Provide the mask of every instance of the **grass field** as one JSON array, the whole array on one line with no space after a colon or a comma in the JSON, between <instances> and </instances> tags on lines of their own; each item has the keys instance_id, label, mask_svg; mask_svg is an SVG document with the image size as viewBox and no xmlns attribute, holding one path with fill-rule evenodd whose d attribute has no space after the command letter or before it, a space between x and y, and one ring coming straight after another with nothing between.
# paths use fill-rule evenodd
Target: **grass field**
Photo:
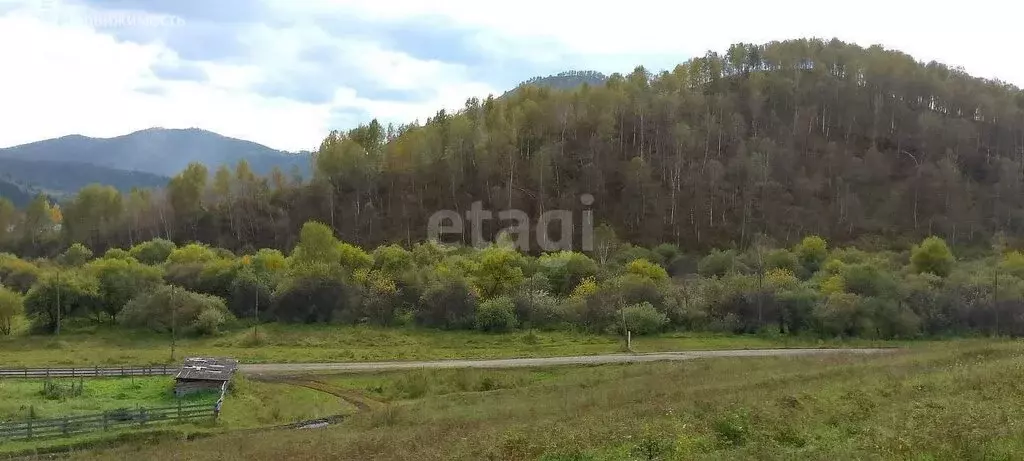
<instances>
[{"instance_id":1,"label":"grass field","mask_svg":"<svg viewBox=\"0 0 1024 461\"><path fill-rule=\"evenodd\" d=\"M300 421L338 415L347 415L355 412L355 407L333 395L311 389L276 383L253 382L236 375L226 397L220 417L215 421L203 419L183 424L163 424L145 431L172 431L183 436L288 424ZM80 396L57 400L47 400L40 392L43 381L29 380L0 380L0 421L26 419L31 406L37 418L52 418L60 416L95 413L122 408L174 406L177 402L172 393L173 379L164 377L107 378L83 380L83 392ZM120 430L108 433L89 433L70 438L31 441L0 442L0 454L102 441L141 432L136 430ZM183 402L194 403L207 402L212 407L220 393L200 393L184 398Z\"/></svg>"},{"instance_id":2,"label":"grass field","mask_svg":"<svg viewBox=\"0 0 1024 461\"><path fill-rule=\"evenodd\" d=\"M877 356L844 355L778 358L720 358L683 362L560 368L544 370L439 370L385 373L363 376L316 376L320 381L378 396L391 402L383 408L355 414L340 425L318 430L223 434L187 443L174 437L77 454L72 459L182 459L269 460L288 459L503 460L752 459L852 459L1011 460L1024 451L1024 343L974 340L933 344Z\"/></svg>"},{"instance_id":3,"label":"grass field","mask_svg":"<svg viewBox=\"0 0 1024 461\"><path fill-rule=\"evenodd\" d=\"M167 376L159 377L108 378L86 379L54 379L54 383L63 388L82 385L81 395L60 398L53 394L48 398L43 392L44 380L0 379L0 420L17 419L27 419L32 413L37 418L53 418L63 416L98 413L104 411L123 408L150 407L162 407L174 405L178 402L173 395L173 380ZM212 405L218 399L219 392L190 395L184 398L182 403L196 403L207 402Z\"/></svg>"},{"instance_id":4,"label":"grass field","mask_svg":"<svg viewBox=\"0 0 1024 461\"><path fill-rule=\"evenodd\" d=\"M259 341L254 340L251 329L237 330L212 338L179 338L176 342L176 358L192 355L216 355L231 356L248 363L326 362L478 358L532 357L610 353L624 351L622 337L580 334L565 332L517 332L505 334L485 334L476 332L316 325L308 326L265 325L260 328ZM0 338L0 363L1 367L146 364L170 363L170 336L97 327L62 333L61 337L23 335ZM676 333L657 336L633 338L632 349L640 353L675 350L792 347L828 347L892 345L897 343L865 340L828 341L806 338L719 335L704 333Z\"/></svg>"}]
</instances>

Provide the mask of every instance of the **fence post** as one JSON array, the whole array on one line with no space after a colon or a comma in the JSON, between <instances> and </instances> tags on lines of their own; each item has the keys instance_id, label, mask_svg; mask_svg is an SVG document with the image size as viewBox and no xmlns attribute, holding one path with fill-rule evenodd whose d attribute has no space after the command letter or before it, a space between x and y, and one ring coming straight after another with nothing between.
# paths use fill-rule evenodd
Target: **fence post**
<instances>
[{"instance_id":1,"label":"fence post","mask_svg":"<svg viewBox=\"0 0 1024 461\"><path fill-rule=\"evenodd\" d=\"M69 417L65 416L62 422L62 434L66 436L68 433L68 418Z\"/></svg>"},{"instance_id":2,"label":"fence post","mask_svg":"<svg viewBox=\"0 0 1024 461\"><path fill-rule=\"evenodd\" d=\"M177 418L179 421L182 417L182 404L180 399L178 399L177 402Z\"/></svg>"},{"instance_id":3,"label":"fence post","mask_svg":"<svg viewBox=\"0 0 1024 461\"><path fill-rule=\"evenodd\" d=\"M102 413L103 417L103 430L106 431L108 430L108 413L109 412L105 411Z\"/></svg>"},{"instance_id":4,"label":"fence post","mask_svg":"<svg viewBox=\"0 0 1024 461\"><path fill-rule=\"evenodd\" d=\"M32 419L27 420L27 439L31 440L32 438Z\"/></svg>"},{"instance_id":5,"label":"fence post","mask_svg":"<svg viewBox=\"0 0 1024 461\"><path fill-rule=\"evenodd\" d=\"M96 377L99 377L99 371L98 366L95 366L95 370L94 372Z\"/></svg>"}]
</instances>

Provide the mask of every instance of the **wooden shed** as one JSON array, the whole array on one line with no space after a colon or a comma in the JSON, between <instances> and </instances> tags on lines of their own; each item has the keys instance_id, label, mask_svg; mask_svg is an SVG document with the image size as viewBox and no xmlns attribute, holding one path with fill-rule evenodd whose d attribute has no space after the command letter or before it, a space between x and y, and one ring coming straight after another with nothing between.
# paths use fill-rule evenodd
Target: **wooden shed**
<instances>
[{"instance_id":1,"label":"wooden shed","mask_svg":"<svg viewBox=\"0 0 1024 461\"><path fill-rule=\"evenodd\" d=\"M185 359L175 378L175 395L179 397L196 392L209 391L222 391L231 378L237 368L238 360L227 358L214 358L193 357Z\"/></svg>"}]
</instances>

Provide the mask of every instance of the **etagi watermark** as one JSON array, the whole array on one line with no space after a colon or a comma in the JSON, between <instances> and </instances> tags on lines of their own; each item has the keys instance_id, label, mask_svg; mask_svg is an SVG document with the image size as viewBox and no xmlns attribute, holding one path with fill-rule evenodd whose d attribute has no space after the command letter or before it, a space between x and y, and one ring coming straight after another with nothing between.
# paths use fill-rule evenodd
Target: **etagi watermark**
<instances>
[{"instance_id":1,"label":"etagi watermark","mask_svg":"<svg viewBox=\"0 0 1024 461\"><path fill-rule=\"evenodd\" d=\"M571 210L556 209L544 211L539 217L535 226L531 226L530 216L525 212L516 208L496 212L498 221L513 221L513 225L505 227L496 233L499 239L503 234L512 239L516 248L522 251L530 251L530 235L534 234L539 248L546 252L565 250L572 250L577 227ZM457 235L464 236L465 226L462 215L453 210L441 210L432 214L428 221L428 238L441 242L442 235ZM483 209L481 201L475 201L464 215L470 223L470 242L475 247L483 247L490 243L483 236L483 222L494 219L495 213L490 210ZM583 251L592 251L594 246L594 234L593 211L589 209L582 210L580 226L581 247ZM580 203L588 207L594 203L594 196L584 193L580 198ZM557 223L557 238L552 237L550 230L552 225Z\"/></svg>"},{"instance_id":2,"label":"etagi watermark","mask_svg":"<svg viewBox=\"0 0 1024 461\"><path fill-rule=\"evenodd\" d=\"M61 0L35 0L28 6L28 10L38 17L61 24L83 24L98 28L143 27L172 27L184 24L184 20L178 16L127 10L112 10L100 11L68 6Z\"/></svg>"}]
</instances>

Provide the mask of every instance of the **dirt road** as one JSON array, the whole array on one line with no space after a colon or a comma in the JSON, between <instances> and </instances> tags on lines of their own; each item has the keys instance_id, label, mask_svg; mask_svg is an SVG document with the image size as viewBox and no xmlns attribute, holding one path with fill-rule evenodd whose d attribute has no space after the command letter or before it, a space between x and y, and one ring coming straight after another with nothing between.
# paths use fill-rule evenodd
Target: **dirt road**
<instances>
[{"instance_id":1,"label":"dirt road","mask_svg":"<svg viewBox=\"0 0 1024 461\"><path fill-rule=\"evenodd\" d=\"M899 349L873 349L867 348L795 349L716 350L653 353L637 354L617 354L582 356L531 358L465 360L418 361L406 362L363 362L327 363L239 364L239 370L245 373L256 374L318 372L350 372L354 373L429 368L503 368L624 363L689 360L702 358L729 357L800 356L822 354L872 354L895 351Z\"/></svg>"}]
</instances>

